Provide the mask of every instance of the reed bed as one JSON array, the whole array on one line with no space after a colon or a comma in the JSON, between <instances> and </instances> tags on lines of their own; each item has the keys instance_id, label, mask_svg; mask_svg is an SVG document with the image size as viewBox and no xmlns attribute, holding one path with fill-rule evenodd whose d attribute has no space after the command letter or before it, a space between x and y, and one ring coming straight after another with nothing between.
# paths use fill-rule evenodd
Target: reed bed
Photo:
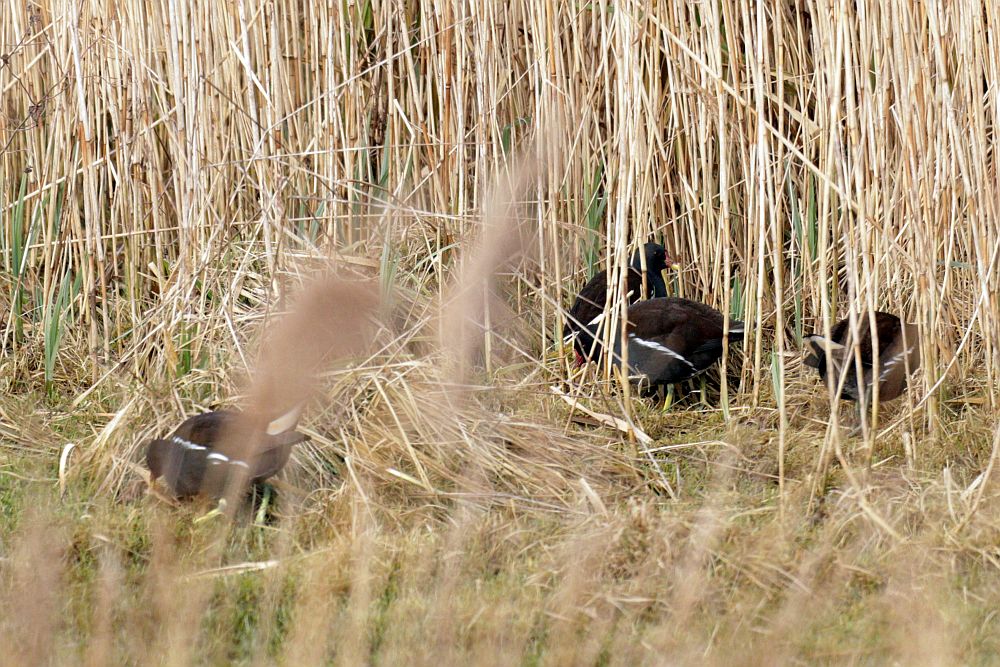
<instances>
[{"instance_id":1,"label":"reed bed","mask_svg":"<svg viewBox=\"0 0 1000 667\"><path fill-rule=\"evenodd\" d=\"M990 663L1000 651L996 461L1000 452L1000 233L997 150L998 9L990 2L532 2L162 3L4 3L0 15L0 639L11 664L161 662L167 664L599 664ZM727 351L720 371L665 414L597 368L576 370L561 343L563 311L585 279L605 267L615 284L633 249L652 237L683 266L669 277L670 292L706 302L751 325L745 345ZM198 503L176 507L145 493L141 443L209 406L254 404L276 390L313 395L302 426L311 436L274 488L225 520ZM923 363L902 400L873 408L861 437L847 438L839 406L800 362L802 336L873 308L917 324ZM325 280L376 292L371 334L363 346L346 345L326 319L315 337L270 332L311 330L307 294ZM275 349L316 353L299 378L273 362Z\"/></svg>"}]
</instances>

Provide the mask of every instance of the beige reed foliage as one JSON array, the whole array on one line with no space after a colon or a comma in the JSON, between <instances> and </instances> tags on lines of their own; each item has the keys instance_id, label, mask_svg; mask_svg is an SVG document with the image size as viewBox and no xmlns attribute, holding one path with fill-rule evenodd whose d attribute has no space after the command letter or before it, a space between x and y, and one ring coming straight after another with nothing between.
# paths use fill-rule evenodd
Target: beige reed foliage
<instances>
[{"instance_id":1,"label":"beige reed foliage","mask_svg":"<svg viewBox=\"0 0 1000 667\"><path fill-rule=\"evenodd\" d=\"M190 328L194 356L226 330L224 314L235 307L235 281L250 280L264 288L300 255L386 243L405 253L404 235L438 264L448 260L447 245L477 224L475 212L492 172L508 168L511 149L540 128L565 135L545 199L536 210L543 333L550 342L559 318L554 308L581 282L582 249L607 245L607 262L622 262L626 243L655 232L684 263L684 291L723 308L738 300L740 315L761 324L745 364L756 401L776 331L804 318L807 329L844 314L849 306L891 309L918 323L925 338L923 388L937 387L946 373L961 379L970 367L986 368L990 400L996 404L998 314L996 156L991 149L996 101L987 88L997 62L988 31L996 18L992 4L762 2L758 3L382 3L30 3L5 6L0 64L4 299L19 300L30 332L71 272L83 281L68 313L73 330L82 335L95 377L111 362L143 372L151 349L162 352L170 368ZM5 309L3 340L12 350L31 343L13 308ZM583 224L594 197L606 197L606 224L592 233ZM382 211L395 206L414 222L386 231ZM938 392L918 393L932 424Z\"/></svg>"}]
</instances>

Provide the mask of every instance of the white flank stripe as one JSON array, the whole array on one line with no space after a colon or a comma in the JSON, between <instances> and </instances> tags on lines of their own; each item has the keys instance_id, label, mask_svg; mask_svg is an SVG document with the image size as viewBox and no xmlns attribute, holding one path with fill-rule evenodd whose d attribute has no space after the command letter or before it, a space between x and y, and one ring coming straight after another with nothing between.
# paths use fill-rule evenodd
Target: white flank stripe
<instances>
[{"instance_id":1,"label":"white flank stripe","mask_svg":"<svg viewBox=\"0 0 1000 667\"><path fill-rule=\"evenodd\" d=\"M225 463L230 465L239 466L249 470L249 465L243 461L236 459L231 460L226 456L220 453L214 452L207 455L206 459L210 461L214 465Z\"/></svg>"},{"instance_id":2,"label":"white flank stripe","mask_svg":"<svg viewBox=\"0 0 1000 667\"><path fill-rule=\"evenodd\" d=\"M585 326L592 326L597 324L604 320L605 316L605 312L602 312L599 314L586 324Z\"/></svg>"},{"instance_id":3,"label":"white flank stripe","mask_svg":"<svg viewBox=\"0 0 1000 667\"><path fill-rule=\"evenodd\" d=\"M634 341L638 345L664 353L671 357L683 362L693 370L695 370L695 366L683 356L667 347L654 341L647 340L639 338L633 334L629 334L629 339Z\"/></svg>"},{"instance_id":4,"label":"white flank stripe","mask_svg":"<svg viewBox=\"0 0 1000 667\"><path fill-rule=\"evenodd\" d=\"M208 449L204 446L198 445L185 439L178 436L172 436L171 441L177 444L186 449L197 450L203 450Z\"/></svg>"},{"instance_id":5,"label":"white flank stripe","mask_svg":"<svg viewBox=\"0 0 1000 667\"><path fill-rule=\"evenodd\" d=\"M892 370L894 366L900 362L904 357L912 351L913 347L911 347L893 356L889 361L884 364L883 369L880 373L879 378L879 382L885 380L888 375Z\"/></svg>"},{"instance_id":6,"label":"white flank stripe","mask_svg":"<svg viewBox=\"0 0 1000 667\"><path fill-rule=\"evenodd\" d=\"M817 344L829 354L830 352L835 350L844 349L844 345L826 339L818 335L813 335L811 336L806 336L804 340Z\"/></svg>"}]
</instances>

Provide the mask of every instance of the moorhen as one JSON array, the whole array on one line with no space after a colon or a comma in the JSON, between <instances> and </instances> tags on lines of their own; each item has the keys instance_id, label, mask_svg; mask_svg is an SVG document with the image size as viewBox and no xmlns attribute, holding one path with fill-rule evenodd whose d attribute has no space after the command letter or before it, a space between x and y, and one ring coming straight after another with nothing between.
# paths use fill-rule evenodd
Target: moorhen
<instances>
[{"instance_id":1,"label":"moorhen","mask_svg":"<svg viewBox=\"0 0 1000 667\"><path fill-rule=\"evenodd\" d=\"M282 469L289 459L292 445L307 441L309 437L294 430L298 419L299 407L269 423L262 433L253 433L247 419L239 412L225 410L213 411L187 418L168 438L151 440L148 444L146 458L153 482L160 477L174 496L182 498L200 495L218 498L225 494L230 473L239 468L243 469L249 482L256 483L273 476ZM240 451L240 455L218 451L224 441L233 450ZM257 450L251 455L247 450L252 447Z\"/></svg>"},{"instance_id":2,"label":"moorhen","mask_svg":"<svg viewBox=\"0 0 1000 667\"><path fill-rule=\"evenodd\" d=\"M628 308L626 329L628 377L649 388L672 385L688 379L706 370L722 356L724 332L724 317L721 312L703 303L677 297L655 298L637 303ZM730 319L727 339L733 342L741 342L745 337L744 322ZM600 356L600 329L602 317L588 327L587 339L596 341L595 349ZM614 364L621 369L621 329L613 337Z\"/></svg>"},{"instance_id":3,"label":"moorhen","mask_svg":"<svg viewBox=\"0 0 1000 667\"><path fill-rule=\"evenodd\" d=\"M816 333L805 337L810 353L804 360L805 365L815 368L824 382L832 370L834 386L838 386L843 378L842 398L859 402L859 410L870 402L872 383L877 380L880 402L894 399L900 396L906 388L908 375L919 367L920 359L916 325L902 323L898 317L889 313L874 311L876 340L873 346L868 313L861 314L857 321L859 340L857 345L861 360L862 380L859 384L849 319L842 320L832 327L830 340Z\"/></svg>"}]
</instances>

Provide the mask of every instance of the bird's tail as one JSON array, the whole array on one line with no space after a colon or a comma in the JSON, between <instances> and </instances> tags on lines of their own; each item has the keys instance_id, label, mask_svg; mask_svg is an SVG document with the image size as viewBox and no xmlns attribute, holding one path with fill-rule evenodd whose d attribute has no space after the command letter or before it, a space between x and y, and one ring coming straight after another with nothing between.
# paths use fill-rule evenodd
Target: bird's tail
<instances>
[{"instance_id":1,"label":"bird's tail","mask_svg":"<svg viewBox=\"0 0 1000 667\"><path fill-rule=\"evenodd\" d=\"M283 414L269 422L266 428L266 432L270 439L267 443L267 448L295 445L310 439L310 437L295 430L304 404L299 403Z\"/></svg>"},{"instance_id":2,"label":"bird's tail","mask_svg":"<svg viewBox=\"0 0 1000 667\"><path fill-rule=\"evenodd\" d=\"M266 428L267 435L277 435L293 431L296 426L303 407L300 402L281 415L269 422Z\"/></svg>"},{"instance_id":3,"label":"bird's tail","mask_svg":"<svg viewBox=\"0 0 1000 667\"><path fill-rule=\"evenodd\" d=\"M804 365L814 368L819 368L821 359L825 358L831 361L835 361L833 353L838 350L843 350L844 346L817 334L812 334L803 337L803 341L808 345L810 354L803 361Z\"/></svg>"}]
</instances>

